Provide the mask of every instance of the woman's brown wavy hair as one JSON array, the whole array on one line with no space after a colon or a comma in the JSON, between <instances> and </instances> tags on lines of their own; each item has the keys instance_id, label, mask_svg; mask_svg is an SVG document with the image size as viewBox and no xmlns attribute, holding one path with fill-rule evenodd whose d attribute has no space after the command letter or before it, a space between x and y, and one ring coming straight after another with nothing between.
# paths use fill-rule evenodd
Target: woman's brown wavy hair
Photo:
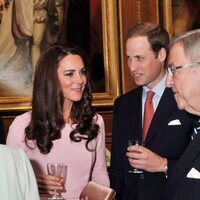
<instances>
[{"instance_id":1,"label":"woman's brown wavy hair","mask_svg":"<svg viewBox=\"0 0 200 200\"><path fill-rule=\"evenodd\" d=\"M26 145L30 148L34 148L29 145L29 140L34 140L41 153L46 154L50 152L53 145L53 140L60 139L61 137L61 131L65 125L63 114L63 109L64 99L60 85L58 79L57 70L60 62L65 56L70 55L79 55L82 59L85 67L88 72L88 61L87 57L83 51L75 45L71 44L53 44L44 51L39 59L35 70L35 74L33 88L33 92L32 109L31 120L29 124L25 130L25 139ZM92 106L92 98L89 77L88 73L86 73L87 82L84 90L83 95L81 100L73 103L72 109L70 114L70 118L76 126L74 130L70 134L70 139L74 142L79 142L82 140L86 140L86 146L87 150L91 150L88 146L90 141L97 137L99 129L99 127L94 121L95 112Z\"/></svg>"}]
</instances>

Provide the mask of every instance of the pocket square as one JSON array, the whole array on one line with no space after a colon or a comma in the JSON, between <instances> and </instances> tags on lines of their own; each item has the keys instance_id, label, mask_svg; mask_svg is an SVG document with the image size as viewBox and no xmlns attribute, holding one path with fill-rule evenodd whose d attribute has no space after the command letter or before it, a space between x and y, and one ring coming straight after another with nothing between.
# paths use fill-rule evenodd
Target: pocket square
<instances>
[{"instance_id":1,"label":"pocket square","mask_svg":"<svg viewBox=\"0 0 200 200\"><path fill-rule=\"evenodd\" d=\"M194 168L193 168L188 172L187 177L187 178L198 179L200 179L200 172Z\"/></svg>"},{"instance_id":2,"label":"pocket square","mask_svg":"<svg viewBox=\"0 0 200 200\"><path fill-rule=\"evenodd\" d=\"M168 126L181 125L181 123L179 119L177 119L170 121L168 124Z\"/></svg>"}]
</instances>

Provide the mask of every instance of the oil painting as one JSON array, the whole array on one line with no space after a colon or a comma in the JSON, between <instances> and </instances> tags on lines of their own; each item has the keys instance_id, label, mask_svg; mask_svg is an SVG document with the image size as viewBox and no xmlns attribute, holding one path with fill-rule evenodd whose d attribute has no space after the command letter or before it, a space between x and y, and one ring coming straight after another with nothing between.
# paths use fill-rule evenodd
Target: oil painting
<instances>
[{"instance_id":1,"label":"oil painting","mask_svg":"<svg viewBox=\"0 0 200 200\"><path fill-rule=\"evenodd\" d=\"M101 105L112 105L115 98L119 93L118 70L119 60L116 58L118 54L117 31L117 1L113 0L109 3L105 0L16 0L0 0L0 81L0 110L8 109L27 109L31 104L31 99L34 75L34 70L38 59L42 51L49 45L56 42L60 42L64 43L68 42L76 44L85 50L89 58L89 71L91 75L93 84L94 104Z\"/></svg>"},{"instance_id":2,"label":"oil painting","mask_svg":"<svg viewBox=\"0 0 200 200\"><path fill-rule=\"evenodd\" d=\"M61 31L63 22L64 0L7 0L3 6L2 17L0 28L0 75L0 96L30 96L32 92L32 84L35 66L40 54L45 47L50 44L58 41L58 38L61 38Z\"/></svg>"},{"instance_id":3,"label":"oil painting","mask_svg":"<svg viewBox=\"0 0 200 200\"><path fill-rule=\"evenodd\" d=\"M165 26L165 27L169 32L171 37L179 35L187 31L200 28L200 1L198 0L162 0L160 1L159 2L159 20L161 24Z\"/></svg>"}]
</instances>

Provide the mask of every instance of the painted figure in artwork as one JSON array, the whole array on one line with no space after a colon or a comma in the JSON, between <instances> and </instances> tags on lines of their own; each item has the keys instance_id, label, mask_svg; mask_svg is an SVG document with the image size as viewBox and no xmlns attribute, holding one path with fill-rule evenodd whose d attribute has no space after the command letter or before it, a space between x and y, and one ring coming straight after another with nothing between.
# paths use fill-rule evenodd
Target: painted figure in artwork
<instances>
[{"instance_id":1,"label":"painted figure in artwork","mask_svg":"<svg viewBox=\"0 0 200 200\"><path fill-rule=\"evenodd\" d=\"M0 82L0 96L22 96L31 95L32 91L32 79L36 63L43 48L52 43L57 42L58 34L61 30L63 19L64 7L64 3L69 1L59 0L0 0L1 11L0 12L0 18L1 22L0 29L0 75L1 73ZM57 24L55 31L52 27L52 24ZM55 20L50 22L50 19Z\"/></svg>"}]
</instances>

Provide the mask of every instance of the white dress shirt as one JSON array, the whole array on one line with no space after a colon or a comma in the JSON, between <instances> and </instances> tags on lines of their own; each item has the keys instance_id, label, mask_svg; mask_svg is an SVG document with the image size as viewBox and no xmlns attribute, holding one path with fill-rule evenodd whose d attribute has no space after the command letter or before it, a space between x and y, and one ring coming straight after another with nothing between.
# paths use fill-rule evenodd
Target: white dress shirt
<instances>
[{"instance_id":1,"label":"white dress shirt","mask_svg":"<svg viewBox=\"0 0 200 200\"><path fill-rule=\"evenodd\" d=\"M164 91L166 87L167 71L166 73L162 80L151 90L155 93L153 97L153 101L154 113L156 110L158 105ZM145 86L143 86L142 99L142 123L143 125L144 110L144 106L146 99L147 93L149 90L150 89Z\"/></svg>"}]
</instances>

